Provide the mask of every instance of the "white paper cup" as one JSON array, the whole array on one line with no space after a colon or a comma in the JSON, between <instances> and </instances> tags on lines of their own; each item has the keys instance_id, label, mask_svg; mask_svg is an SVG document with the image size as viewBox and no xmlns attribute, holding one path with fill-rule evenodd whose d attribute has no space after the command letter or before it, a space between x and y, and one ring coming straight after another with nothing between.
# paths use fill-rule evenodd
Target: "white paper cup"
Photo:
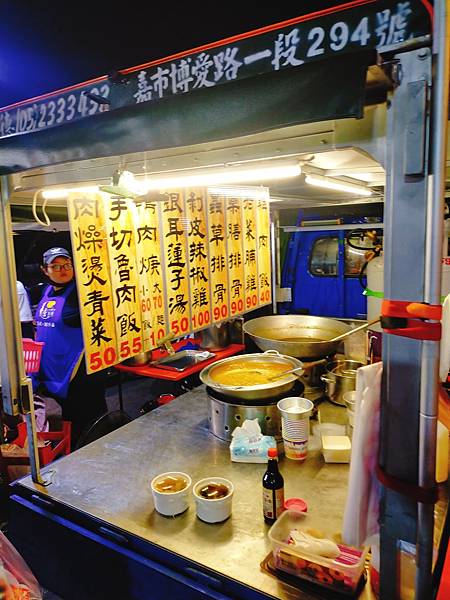
<instances>
[{"instance_id":1,"label":"white paper cup","mask_svg":"<svg viewBox=\"0 0 450 600\"><path fill-rule=\"evenodd\" d=\"M310 400L300 397L290 397L280 400L277 404L279 411L280 409L282 420L282 433L285 455L289 459L301 461L305 459L307 455L309 432L309 418L314 406Z\"/></svg>"},{"instance_id":2,"label":"white paper cup","mask_svg":"<svg viewBox=\"0 0 450 600\"><path fill-rule=\"evenodd\" d=\"M187 510L189 503L190 490L192 482L190 476L182 472L167 472L158 475L151 481L151 487L155 505L155 509L161 514L165 516L175 516L182 513ZM186 487L177 492L164 492L158 491L155 487L156 484L169 476L185 478L187 483Z\"/></svg>"},{"instance_id":3,"label":"white paper cup","mask_svg":"<svg viewBox=\"0 0 450 600\"><path fill-rule=\"evenodd\" d=\"M232 499L234 492L234 487L231 481L218 477L209 477L201 480L194 484L193 489L193 493L196 505L196 512L199 519L208 523L216 523L224 521L231 515L232 503ZM227 487L229 492L227 496L215 499L208 499L201 496L200 491L205 485L213 483L223 484Z\"/></svg>"}]
</instances>

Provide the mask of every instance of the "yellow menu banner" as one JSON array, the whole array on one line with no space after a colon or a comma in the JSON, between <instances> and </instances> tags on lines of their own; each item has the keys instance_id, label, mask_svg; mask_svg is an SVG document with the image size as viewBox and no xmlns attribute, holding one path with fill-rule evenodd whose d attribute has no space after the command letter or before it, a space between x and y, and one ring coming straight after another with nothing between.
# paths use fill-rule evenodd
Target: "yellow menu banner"
<instances>
[{"instance_id":1,"label":"yellow menu banner","mask_svg":"<svg viewBox=\"0 0 450 600\"><path fill-rule=\"evenodd\" d=\"M67 202L71 233L73 256L80 307L81 320L85 349L87 372L95 372L115 364L120 361L117 350L116 335L113 304L112 300L113 294L109 272L109 260L102 194L81 195L77 193L70 193Z\"/></svg>"},{"instance_id":2,"label":"yellow menu banner","mask_svg":"<svg viewBox=\"0 0 450 600\"><path fill-rule=\"evenodd\" d=\"M269 205L268 201L258 200L256 202L257 226L257 243L258 265L258 277L259 305L262 306L271 303L271 256L270 233L270 224Z\"/></svg>"},{"instance_id":3,"label":"yellow menu banner","mask_svg":"<svg viewBox=\"0 0 450 600\"><path fill-rule=\"evenodd\" d=\"M164 277L162 261L159 208L160 204L156 201L143 200L134 204L134 229L139 289L143 334L143 351L147 351L155 347L158 341L168 334L164 296Z\"/></svg>"},{"instance_id":4,"label":"yellow menu banner","mask_svg":"<svg viewBox=\"0 0 450 600\"><path fill-rule=\"evenodd\" d=\"M168 319L170 331L177 337L187 334L191 331L189 276L189 267L187 257L187 234L188 226L185 212L183 190L173 190L165 193L161 208L162 224L162 242L165 272L166 293L168 305Z\"/></svg>"},{"instance_id":5,"label":"yellow menu banner","mask_svg":"<svg viewBox=\"0 0 450 600\"><path fill-rule=\"evenodd\" d=\"M226 222L227 230L226 234L227 246L228 277L230 294L229 297L229 313L231 317L240 314L244 311L244 301L245 297L244 282L243 240L243 235L242 200L238 198L226 198Z\"/></svg>"},{"instance_id":6,"label":"yellow menu banner","mask_svg":"<svg viewBox=\"0 0 450 600\"><path fill-rule=\"evenodd\" d=\"M211 322L211 309L209 263L207 219L205 190L201 188L185 190L185 200L188 229L187 233L190 293L191 319L191 330L194 331L209 326Z\"/></svg>"},{"instance_id":7,"label":"yellow menu banner","mask_svg":"<svg viewBox=\"0 0 450 600\"><path fill-rule=\"evenodd\" d=\"M212 309L212 318L214 323L219 322L229 317L229 296L227 258L226 233L225 198L222 196L210 194L207 198L208 232L208 239L209 253L211 301Z\"/></svg>"},{"instance_id":8,"label":"yellow menu banner","mask_svg":"<svg viewBox=\"0 0 450 600\"><path fill-rule=\"evenodd\" d=\"M242 208L243 210L243 241L244 247L243 251L244 265L244 274L245 310L253 310L258 307L259 303L258 294L258 276L257 253L257 225L256 204L254 200L244 199Z\"/></svg>"},{"instance_id":9,"label":"yellow menu banner","mask_svg":"<svg viewBox=\"0 0 450 600\"><path fill-rule=\"evenodd\" d=\"M88 372L94 372L121 362L141 352L153 349L170 332L177 338L271 302L271 265L269 205L267 201L232 196L232 192L216 194L204 188L188 188L151 193L133 200L101 192L85 194L73 193L69 196L68 206L74 262L76 273Z\"/></svg>"},{"instance_id":10,"label":"yellow menu banner","mask_svg":"<svg viewBox=\"0 0 450 600\"><path fill-rule=\"evenodd\" d=\"M135 236L132 203L130 199L105 196L103 198L111 283L113 294L113 304L117 345L120 360L124 360L142 351L142 321L139 291L139 280L136 259Z\"/></svg>"}]
</instances>

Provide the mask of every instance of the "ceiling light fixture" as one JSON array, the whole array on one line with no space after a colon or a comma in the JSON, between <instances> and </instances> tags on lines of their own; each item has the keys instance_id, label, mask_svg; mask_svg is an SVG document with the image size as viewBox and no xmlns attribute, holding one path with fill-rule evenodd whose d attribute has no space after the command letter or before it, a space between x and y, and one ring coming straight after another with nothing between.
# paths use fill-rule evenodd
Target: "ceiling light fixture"
<instances>
[{"instance_id":1,"label":"ceiling light fixture","mask_svg":"<svg viewBox=\"0 0 450 600\"><path fill-rule=\"evenodd\" d=\"M43 190L41 194L45 200L56 199L62 199L67 198L68 194L73 192L78 193L94 193L99 190L98 186L84 186L86 187L63 188L59 188Z\"/></svg>"},{"instance_id":2,"label":"ceiling light fixture","mask_svg":"<svg viewBox=\"0 0 450 600\"><path fill-rule=\"evenodd\" d=\"M262 187L221 187L216 186L212 187L208 187L208 194L214 195L237 198L242 198L260 200L270 200L270 196L268 188Z\"/></svg>"},{"instance_id":3,"label":"ceiling light fixture","mask_svg":"<svg viewBox=\"0 0 450 600\"><path fill-rule=\"evenodd\" d=\"M160 190L179 187L210 186L229 184L235 184L274 180L295 177L301 175L301 165L297 162L273 164L275 163L269 163L251 166L243 165L230 168L226 167L220 168L180 172L165 176L157 177L148 176L141 184L146 191L155 190Z\"/></svg>"},{"instance_id":4,"label":"ceiling light fixture","mask_svg":"<svg viewBox=\"0 0 450 600\"><path fill-rule=\"evenodd\" d=\"M347 192L352 194L366 196L372 196L372 191L366 187L336 179L320 175L312 174L307 174L305 177L305 182L310 185L343 192Z\"/></svg>"}]
</instances>

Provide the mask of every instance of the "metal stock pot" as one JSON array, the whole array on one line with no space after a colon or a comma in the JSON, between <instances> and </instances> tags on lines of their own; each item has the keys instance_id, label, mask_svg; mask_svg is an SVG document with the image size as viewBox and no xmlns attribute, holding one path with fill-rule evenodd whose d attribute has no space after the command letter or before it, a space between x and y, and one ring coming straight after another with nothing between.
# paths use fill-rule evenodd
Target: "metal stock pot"
<instances>
[{"instance_id":1,"label":"metal stock pot","mask_svg":"<svg viewBox=\"0 0 450 600\"><path fill-rule=\"evenodd\" d=\"M297 380L297 376L302 374L302 362L292 357L281 354L273 350L261 353L238 355L218 361L204 368L200 373L200 378L203 383L221 394L235 398L252 401L259 400L266 400L280 395L291 390ZM267 364L268 368L275 363L283 367L287 370L298 368L296 375L288 374L268 383L253 385L228 385L218 382L215 378L219 373L223 373L227 365L239 375L239 371L247 376L253 371L260 372L261 364Z\"/></svg>"},{"instance_id":2,"label":"metal stock pot","mask_svg":"<svg viewBox=\"0 0 450 600\"><path fill-rule=\"evenodd\" d=\"M363 363L351 360L339 360L328 363L326 367L326 373L321 376L322 381L326 382L326 393L330 400L335 403L344 406L346 405L343 397L346 392L355 390L356 384L356 373L357 369L363 366Z\"/></svg>"}]
</instances>

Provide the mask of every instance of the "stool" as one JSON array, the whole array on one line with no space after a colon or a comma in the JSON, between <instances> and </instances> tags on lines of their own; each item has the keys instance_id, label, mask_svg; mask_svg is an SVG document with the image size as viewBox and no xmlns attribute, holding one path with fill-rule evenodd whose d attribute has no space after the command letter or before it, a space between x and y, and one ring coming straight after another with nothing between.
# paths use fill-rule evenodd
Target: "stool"
<instances>
[{"instance_id":1,"label":"stool","mask_svg":"<svg viewBox=\"0 0 450 600\"><path fill-rule=\"evenodd\" d=\"M38 447L39 460L41 468L49 464L59 457L70 453L71 443L71 422L67 421L62 421L62 431L42 432L38 432L37 435L38 442L50 442L50 443ZM0 445L0 471L7 482L10 482L8 467L29 465L30 463L28 454L12 455L8 456ZM27 437L27 430L25 421L18 424L18 436L11 444L24 449ZM54 448L51 442L57 442Z\"/></svg>"}]
</instances>

